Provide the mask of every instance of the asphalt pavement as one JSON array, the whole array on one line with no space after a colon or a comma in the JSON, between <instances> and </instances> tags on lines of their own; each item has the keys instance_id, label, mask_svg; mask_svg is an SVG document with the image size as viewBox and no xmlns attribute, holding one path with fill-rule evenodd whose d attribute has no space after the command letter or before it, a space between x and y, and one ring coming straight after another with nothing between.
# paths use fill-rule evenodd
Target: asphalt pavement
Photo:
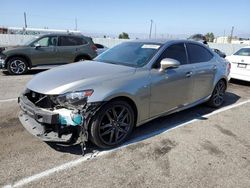
<instances>
[{"instance_id":1,"label":"asphalt pavement","mask_svg":"<svg viewBox=\"0 0 250 188\"><path fill-rule=\"evenodd\" d=\"M16 99L36 71L24 76L6 76L0 73L0 176L0 186L17 187L21 186L26 187L246 187L250 187L250 107L250 83L235 81L229 84L224 106L218 110L202 105L165 117L159 118L137 128L124 146L108 151L101 151L90 143L88 153L85 157L81 156L80 145L72 146L46 143L41 141L28 133L22 126L17 118L19 111Z\"/></svg>"}]
</instances>

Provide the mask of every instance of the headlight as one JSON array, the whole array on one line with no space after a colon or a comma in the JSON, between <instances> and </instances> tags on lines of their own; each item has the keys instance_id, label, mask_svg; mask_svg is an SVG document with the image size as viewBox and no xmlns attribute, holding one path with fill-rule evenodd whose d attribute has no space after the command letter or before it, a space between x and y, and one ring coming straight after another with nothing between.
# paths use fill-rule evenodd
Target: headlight
<instances>
[{"instance_id":1,"label":"headlight","mask_svg":"<svg viewBox=\"0 0 250 188\"><path fill-rule=\"evenodd\" d=\"M63 106L70 107L79 107L85 105L87 101L87 98L93 94L94 90L90 89L89 90L79 91L66 93L58 96L57 99L58 103Z\"/></svg>"}]
</instances>

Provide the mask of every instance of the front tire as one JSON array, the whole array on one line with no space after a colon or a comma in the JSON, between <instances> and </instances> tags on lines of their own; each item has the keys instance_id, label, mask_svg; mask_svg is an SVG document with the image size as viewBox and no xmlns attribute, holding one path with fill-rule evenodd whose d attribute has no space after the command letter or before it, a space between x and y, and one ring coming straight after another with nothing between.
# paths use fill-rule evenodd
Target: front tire
<instances>
[{"instance_id":1,"label":"front tire","mask_svg":"<svg viewBox=\"0 0 250 188\"><path fill-rule=\"evenodd\" d=\"M216 108L218 108L223 104L225 96L226 86L225 82L222 80L220 80L216 85L213 91L212 95L209 100L208 103L209 106Z\"/></svg>"},{"instance_id":2,"label":"front tire","mask_svg":"<svg viewBox=\"0 0 250 188\"><path fill-rule=\"evenodd\" d=\"M101 108L95 115L90 128L90 140L96 145L101 148L106 149L112 148L117 146L121 144L128 138L132 131L135 123L135 117L134 112L130 105L127 102L123 101L111 101Z\"/></svg>"},{"instance_id":3,"label":"front tire","mask_svg":"<svg viewBox=\"0 0 250 188\"><path fill-rule=\"evenodd\" d=\"M7 69L10 74L15 75L20 75L26 73L28 69L28 65L27 61L23 58L19 57L14 57L10 59L7 63Z\"/></svg>"}]
</instances>

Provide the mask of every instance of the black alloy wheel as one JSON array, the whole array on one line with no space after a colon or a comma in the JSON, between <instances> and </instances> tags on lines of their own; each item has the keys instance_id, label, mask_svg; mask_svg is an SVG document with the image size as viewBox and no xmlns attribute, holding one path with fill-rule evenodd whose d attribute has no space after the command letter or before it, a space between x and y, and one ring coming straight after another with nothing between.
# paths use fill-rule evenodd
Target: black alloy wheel
<instances>
[{"instance_id":1,"label":"black alloy wheel","mask_svg":"<svg viewBox=\"0 0 250 188\"><path fill-rule=\"evenodd\" d=\"M216 85L214 89L211 97L209 101L208 100L208 104L212 107L218 108L219 107L223 104L225 96L226 86L225 82L222 80L220 80Z\"/></svg>"},{"instance_id":2,"label":"black alloy wheel","mask_svg":"<svg viewBox=\"0 0 250 188\"><path fill-rule=\"evenodd\" d=\"M111 148L119 145L125 141L127 139L131 132L134 126L134 112L130 105L127 103L123 101L112 101L104 106L96 116L96 118L93 122L92 126L91 127L91 135L92 139L91 140L98 146L102 148Z\"/></svg>"}]
</instances>

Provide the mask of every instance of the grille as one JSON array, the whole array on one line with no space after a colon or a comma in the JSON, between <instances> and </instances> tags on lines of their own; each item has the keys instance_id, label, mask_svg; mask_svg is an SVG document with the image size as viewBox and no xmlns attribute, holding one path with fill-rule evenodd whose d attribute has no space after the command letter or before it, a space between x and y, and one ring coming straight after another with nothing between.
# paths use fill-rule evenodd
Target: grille
<instances>
[{"instance_id":1,"label":"grille","mask_svg":"<svg viewBox=\"0 0 250 188\"><path fill-rule=\"evenodd\" d=\"M55 107L57 105L54 99L57 97L52 95L47 95L39 93L29 90L27 92L26 90L25 96L33 103L38 107L51 109Z\"/></svg>"}]
</instances>

